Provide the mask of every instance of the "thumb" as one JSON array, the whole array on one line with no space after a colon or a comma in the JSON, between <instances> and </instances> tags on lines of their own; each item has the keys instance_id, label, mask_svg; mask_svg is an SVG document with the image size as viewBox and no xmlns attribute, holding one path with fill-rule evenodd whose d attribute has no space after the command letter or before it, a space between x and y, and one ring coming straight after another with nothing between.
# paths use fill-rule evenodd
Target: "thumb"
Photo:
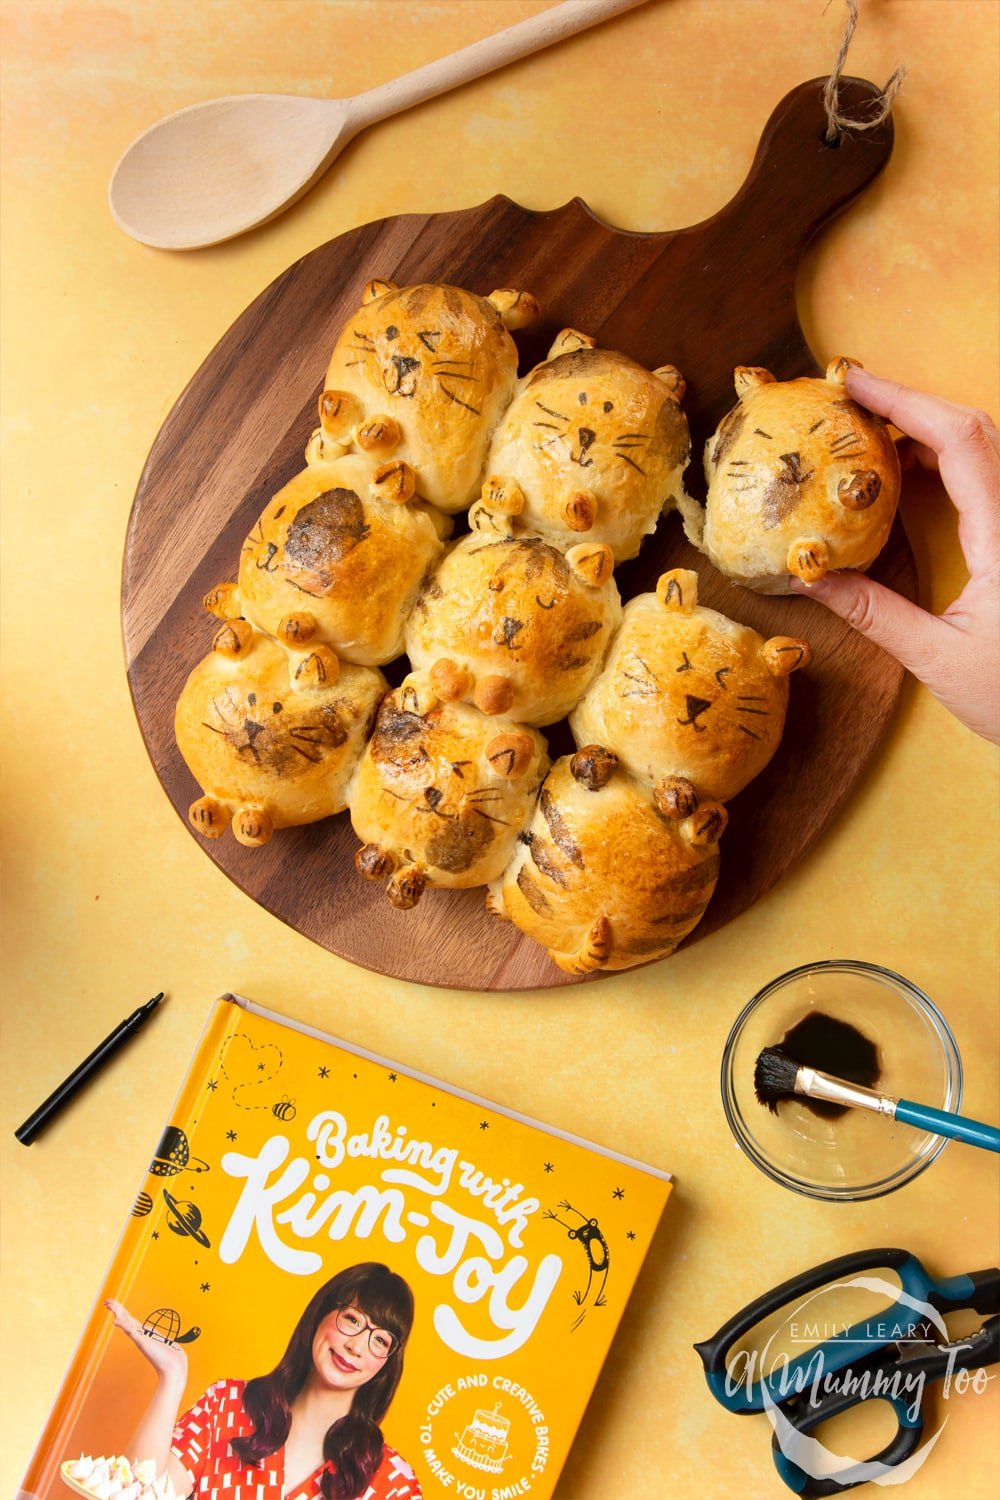
<instances>
[{"instance_id":1,"label":"thumb","mask_svg":"<svg viewBox=\"0 0 1000 1500\"><path fill-rule=\"evenodd\" d=\"M790 583L793 591L819 600L858 632L890 654L922 681L931 685L940 660L941 636L949 632L946 624L917 605L859 572L847 570L829 573L810 585L793 578Z\"/></svg>"}]
</instances>

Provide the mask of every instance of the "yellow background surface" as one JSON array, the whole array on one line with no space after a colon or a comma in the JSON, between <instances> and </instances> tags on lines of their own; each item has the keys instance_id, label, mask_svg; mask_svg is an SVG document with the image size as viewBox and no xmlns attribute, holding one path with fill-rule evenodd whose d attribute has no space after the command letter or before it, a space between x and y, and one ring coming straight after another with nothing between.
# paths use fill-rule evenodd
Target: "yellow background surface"
<instances>
[{"instance_id":1,"label":"yellow background surface","mask_svg":"<svg viewBox=\"0 0 1000 1500\"><path fill-rule=\"evenodd\" d=\"M182 388L241 310L297 258L339 233L386 214L467 208L499 192L540 211L579 195L604 219L627 230L673 229L713 214L740 186L769 112L791 87L831 69L847 9L817 0L661 0L372 129L353 142L330 175L284 217L228 245L178 256L139 247L116 229L105 206L109 172L129 140L159 117L202 98L252 91L348 96L546 8L530 0L3 0L2 18L4 969L2 1490L16 1490L214 996L230 989L422 1070L673 1172L678 1183L556 1492L564 1500L670 1495L781 1497L764 1420L733 1417L710 1399L692 1348L752 1296L827 1256L878 1244L907 1246L942 1276L998 1262L997 1158L953 1144L917 1182L872 1204L826 1205L796 1197L761 1176L731 1141L719 1101L718 1066L729 1025L747 997L777 973L814 958L861 957L904 972L940 1004L965 1058L967 1114L997 1120L997 756L908 681L890 729L852 798L812 852L767 897L723 931L664 963L588 986L527 994L464 994L390 980L345 964L256 907L205 857L162 793L133 716L120 647L119 582L125 523L146 452ZM847 70L881 84L900 62L910 71L896 108L896 149L887 171L811 248L799 283L801 322L818 357L847 352L878 372L998 412L997 5L986 0L864 0ZM929 1463L908 1486L914 1500L994 1495L998 1381L988 1395L947 1403L947 1427ZM170 996L150 1027L34 1146L17 1146L12 1130L117 1021L160 987ZM940 488L922 483L902 503L926 605L941 610L965 576L952 511Z\"/></svg>"}]
</instances>

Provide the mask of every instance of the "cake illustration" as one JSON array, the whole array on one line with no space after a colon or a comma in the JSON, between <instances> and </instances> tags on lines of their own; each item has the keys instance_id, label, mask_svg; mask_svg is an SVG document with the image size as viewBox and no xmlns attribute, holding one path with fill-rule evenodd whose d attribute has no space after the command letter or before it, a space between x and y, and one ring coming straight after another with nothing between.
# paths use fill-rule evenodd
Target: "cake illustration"
<instances>
[{"instance_id":1,"label":"cake illustration","mask_svg":"<svg viewBox=\"0 0 1000 1500\"><path fill-rule=\"evenodd\" d=\"M468 1424L452 1451L454 1455L475 1468L492 1473L500 1473L507 1458L507 1440L511 1421L501 1415L501 1406L499 1401L492 1411L478 1409L472 1422Z\"/></svg>"}]
</instances>

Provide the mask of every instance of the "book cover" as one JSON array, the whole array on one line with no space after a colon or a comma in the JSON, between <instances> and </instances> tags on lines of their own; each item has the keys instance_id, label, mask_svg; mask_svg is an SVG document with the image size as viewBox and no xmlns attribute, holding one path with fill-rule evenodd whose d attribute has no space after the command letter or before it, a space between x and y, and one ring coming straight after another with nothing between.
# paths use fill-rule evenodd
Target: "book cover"
<instances>
[{"instance_id":1,"label":"book cover","mask_svg":"<svg viewBox=\"0 0 1000 1500\"><path fill-rule=\"evenodd\" d=\"M154 1149L112 1263L24 1481L27 1497L63 1497L79 1456L122 1455L143 1470L76 1480L106 1500L147 1493L152 1461L170 1473L176 1492L229 1500L294 1500L357 1495L372 1500L502 1499L550 1496L672 1185L667 1175L231 996L217 1000L167 1126Z\"/></svg>"}]
</instances>

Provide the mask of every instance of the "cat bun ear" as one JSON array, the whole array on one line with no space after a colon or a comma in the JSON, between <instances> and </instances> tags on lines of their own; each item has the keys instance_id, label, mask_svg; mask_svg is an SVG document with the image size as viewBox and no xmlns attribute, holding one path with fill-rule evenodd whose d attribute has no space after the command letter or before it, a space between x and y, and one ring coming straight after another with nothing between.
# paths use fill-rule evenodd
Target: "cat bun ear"
<instances>
[{"instance_id":1,"label":"cat bun ear","mask_svg":"<svg viewBox=\"0 0 1000 1500\"><path fill-rule=\"evenodd\" d=\"M439 705L440 700L428 677L421 674L411 672L403 680L398 690L399 707L402 712L424 717Z\"/></svg>"},{"instance_id":2,"label":"cat bun ear","mask_svg":"<svg viewBox=\"0 0 1000 1500\"><path fill-rule=\"evenodd\" d=\"M348 442L354 429L364 416L362 404L353 394L342 390L323 390L318 402L318 412L321 430L324 437L333 441Z\"/></svg>"},{"instance_id":3,"label":"cat bun ear","mask_svg":"<svg viewBox=\"0 0 1000 1500\"><path fill-rule=\"evenodd\" d=\"M445 702L454 702L461 701L473 686L471 675L467 668L460 666L448 658L441 658L431 667L429 675L431 684L440 699Z\"/></svg>"},{"instance_id":4,"label":"cat bun ear","mask_svg":"<svg viewBox=\"0 0 1000 1500\"><path fill-rule=\"evenodd\" d=\"M507 538L514 535L514 527L510 516L501 511L494 511L481 500L475 502L468 512L468 519L470 530L489 534L493 536Z\"/></svg>"},{"instance_id":5,"label":"cat bun ear","mask_svg":"<svg viewBox=\"0 0 1000 1500\"><path fill-rule=\"evenodd\" d=\"M563 354L579 351L583 349L592 349L596 347L596 339L575 329L568 327L561 330L556 337L547 354L547 360L551 360Z\"/></svg>"},{"instance_id":6,"label":"cat bun ear","mask_svg":"<svg viewBox=\"0 0 1000 1500\"><path fill-rule=\"evenodd\" d=\"M765 368L737 366L734 371L734 383L737 395L740 399L750 390L760 386L775 382L775 376Z\"/></svg>"},{"instance_id":7,"label":"cat bun ear","mask_svg":"<svg viewBox=\"0 0 1000 1500\"><path fill-rule=\"evenodd\" d=\"M373 279L366 284L362 297L362 305L365 305L388 293L398 290L397 284L387 280Z\"/></svg>"},{"instance_id":8,"label":"cat bun ear","mask_svg":"<svg viewBox=\"0 0 1000 1500\"><path fill-rule=\"evenodd\" d=\"M506 288L493 291L487 299L493 306L507 329L512 331L525 327L536 321L540 314L539 302L529 293L513 289Z\"/></svg>"},{"instance_id":9,"label":"cat bun ear","mask_svg":"<svg viewBox=\"0 0 1000 1500\"><path fill-rule=\"evenodd\" d=\"M535 753L535 742L530 734L521 731L498 734L486 746L486 758L494 775L505 780L514 780L522 776L527 769Z\"/></svg>"},{"instance_id":10,"label":"cat bun ear","mask_svg":"<svg viewBox=\"0 0 1000 1500\"><path fill-rule=\"evenodd\" d=\"M691 614L697 605L698 579L696 572L685 569L672 569L659 576L656 587L656 594L660 603L668 610L686 614Z\"/></svg>"},{"instance_id":11,"label":"cat bun ear","mask_svg":"<svg viewBox=\"0 0 1000 1500\"><path fill-rule=\"evenodd\" d=\"M253 627L243 618L231 619L217 631L212 643L213 650L220 655L232 659L245 655L253 643L254 635Z\"/></svg>"},{"instance_id":12,"label":"cat bun ear","mask_svg":"<svg viewBox=\"0 0 1000 1500\"><path fill-rule=\"evenodd\" d=\"M587 584L594 587L600 587L613 575L614 559L612 549L605 543L581 543L570 548L566 554L566 560L574 574Z\"/></svg>"},{"instance_id":13,"label":"cat bun ear","mask_svg":"<svg viewBox=\"0 0 1000 1500\"><path fill-rule=\"evenodd\" d=\"M679 404L683 398L686 390L686 383L679 370L675 366L667 364L653 370L653 375L665 384L672 399Z\"/></svg>"},{"instance_id":14,"label":"cat bun ear","mask_svg":"<svg viewBox=\"0 0 1000 1500\"><path fill-rule=\"evenodd\" d=\"M845 356L839 356L830 361L826 369L825 378L829 381L840 386L845 386L847 371L851 368L864 368L859 361Z\"/></svg>"},{"instance_id":15,"label":"cat bun ear","mask_svg":"<svg viewBox=\"0 0 1000 1500\"><path fill-rule=\"evenodd\" d=\"M683 840L693 847L702 848L717 843L727 825L728 815L724 806L716 802L706 802L701 804L693 814L682 821L678 826L678 830Z\"/></svg>"},{"instance_id":16,"label":"cat bun ear","mask_svg":"<svg viewBox=\"0 0 1000 1500\"><path fill-rule=\"evenodd\" d=\"M386 499L396 504L405 504L414 496L416 489L416 475L411 465L404 460L392 459L377 466L372 472L369 491L372 497Z\"/></svg>"},{"instance_id":17,"label":"cat bun ear","mask_svg":"<svg viewBox=\"0 0 1000 1500\"><path fill-rule=\"evenodd\" d=\"M781 677L808 665L811 658L811 647L806 641L796 638L777 636L766 641L761 648L761 657L768 671L772 676Z\"/></svg>"},{"instance_id":18,"label":"cat bun ear","mask_svg":"<svg viewBox=\"0 0 1000 1500\"><path fill-rule=\"evenodd\" d=\"M303 655L294 670L293 679L296 687L303 690L320 690L336 684L340 675L340 661L331 648L323 644L317 644L314 649Z\"/></svg>"}]
</instances>

